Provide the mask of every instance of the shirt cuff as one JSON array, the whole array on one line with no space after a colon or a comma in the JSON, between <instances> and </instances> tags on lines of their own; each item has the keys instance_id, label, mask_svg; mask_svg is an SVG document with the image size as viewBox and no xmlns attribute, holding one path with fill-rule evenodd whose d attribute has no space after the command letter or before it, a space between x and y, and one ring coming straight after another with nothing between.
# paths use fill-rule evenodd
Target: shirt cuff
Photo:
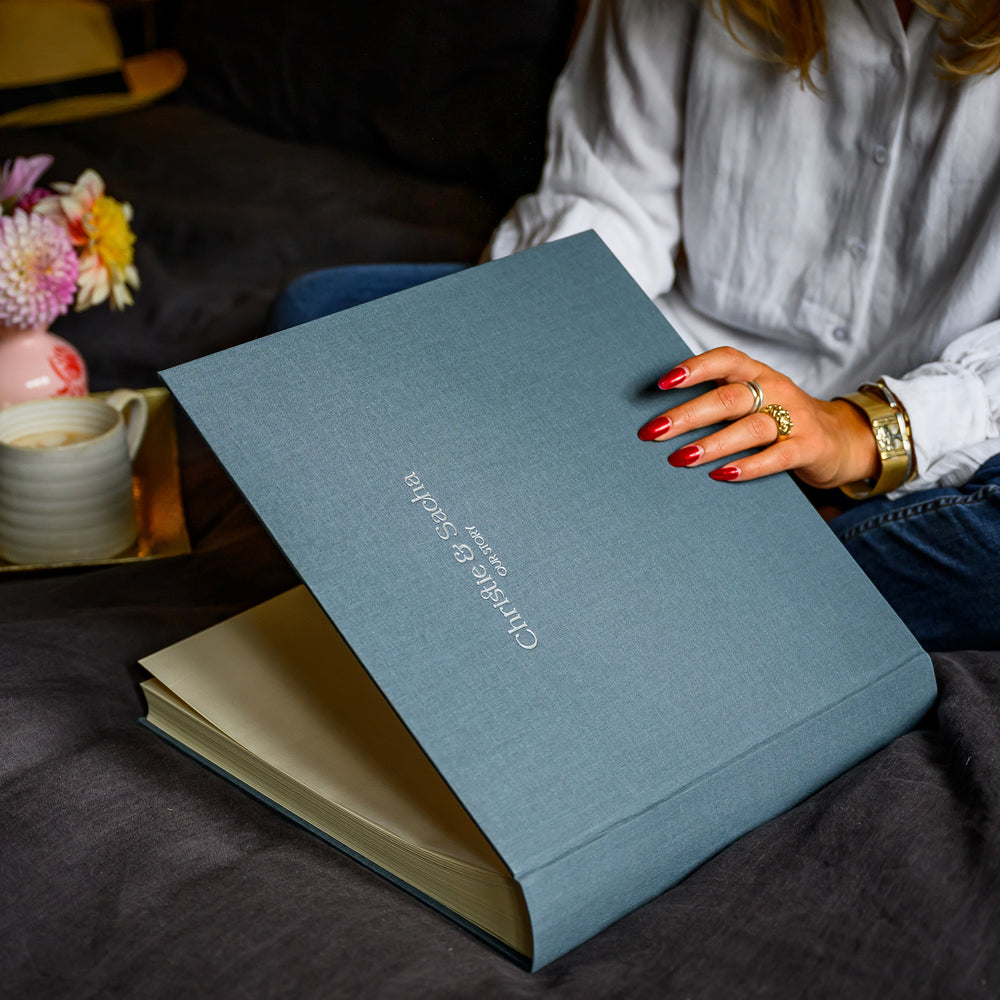
<instances>
[{"instance_id":1,"label":"shirt cuff","mask_svg":"<svg viewBox=\"0 0 1000 1000\"><path fill-rule=\"evenodd\" d=\"M901 378L882 377L907 411L917 466L917 475L892 495L899 495L929 488L958 485L967 481L984 461L1000 449L1000 439L989 437L992 427L990 404L983 381L968 370L935 363Z\"/></svg>"}]
</instances>

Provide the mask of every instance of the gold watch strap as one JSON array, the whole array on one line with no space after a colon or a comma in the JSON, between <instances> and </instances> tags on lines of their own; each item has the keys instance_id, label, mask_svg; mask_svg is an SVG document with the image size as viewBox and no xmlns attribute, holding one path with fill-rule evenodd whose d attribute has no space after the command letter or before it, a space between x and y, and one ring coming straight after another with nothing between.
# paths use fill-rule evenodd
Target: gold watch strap
<instances>
[{"instance_id":1,"label":"gold watch strap","mask_svg":"<svg viewBox=\"0 0 1000 1000\"><path fill-rule=\"evenodd\" d=\"M853 499L864 499L892 491L902 485L909 477L913 467L912 448L907 427L902 412L891 407L888 403L865 392L861 391L837 398L847 401L863 411L868 419L874 435L880 458L880 468L877 478L841 485L840 490Z\"/></svg>"}]
</instances>

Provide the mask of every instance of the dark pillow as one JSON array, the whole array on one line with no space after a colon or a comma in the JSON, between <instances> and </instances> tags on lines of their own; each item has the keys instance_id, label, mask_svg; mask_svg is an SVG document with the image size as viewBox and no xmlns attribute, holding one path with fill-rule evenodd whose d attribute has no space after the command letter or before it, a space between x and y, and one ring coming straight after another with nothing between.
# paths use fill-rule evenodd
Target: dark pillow
<instances>
[{"instance_id":1,"label":"dark pillow","mask_svg":"<svg viewBox=\"0 0 1000 1000\"><path fill-rule=\"evenodd\" d=\"M496 0L492 4L455 0L415 3L410 0L365 0L349 4L328 0L182 0L178 17L176 43L188 61L187 97L221 114L270 134L397 160L423 174L443 180L469 182L505 200L534 187L543 155L545 114L552 84L565 59L576 0Z\"/></svg>"}]
</instances>

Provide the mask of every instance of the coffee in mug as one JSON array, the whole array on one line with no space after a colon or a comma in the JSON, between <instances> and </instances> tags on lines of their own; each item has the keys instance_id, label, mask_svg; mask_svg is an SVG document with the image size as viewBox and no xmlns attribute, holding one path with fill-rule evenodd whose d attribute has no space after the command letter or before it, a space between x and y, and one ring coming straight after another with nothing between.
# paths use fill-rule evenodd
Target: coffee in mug
<instances>
[{"instance_id":1,"label":"coffee in mug","mask_svg":"<svg viewBox=\"0 0 1000 1000\"><path fill-rule=\"evenodd\" d=\"M0 557L10 563L35 564L94 561L120 554L134 543L137 532L131 465L140 445L149 415L146 400L140 393L121 388L104 399L93 397L60 397L26 401L0 410Z\"/></svg>"},{"instance_id":2,"label":"coffee in mug","mask_svg":"<svg viewBox=\"0 0 1000 1000\"><path fill-rule=\"evenodd\" d=\"M89 439L90 435L86 433L61 430L33 432L12 440L10 444L16 447L33 448L46 448L78 443Z\"/></svg>"}]
</instances>

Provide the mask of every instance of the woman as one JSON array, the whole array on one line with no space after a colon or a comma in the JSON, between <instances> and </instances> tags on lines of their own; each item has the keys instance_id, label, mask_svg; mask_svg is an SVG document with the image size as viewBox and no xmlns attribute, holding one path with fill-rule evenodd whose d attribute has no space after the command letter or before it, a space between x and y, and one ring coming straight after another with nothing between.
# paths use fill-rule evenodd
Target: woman
<instances>
[{"instance_id":1,"label":"woman","mask_svg":"<svg viewBox=\"0 0 1000 1000\"><path fill-rule=\"evenodd\" d=\"M666 0L600 0L592 6L551 103L548 159L538 192L519 200L491 240L492 257L593 227L698 353L662 378L660 387L717 385L685 405L670 407L638 431L643 440L666 443L682 432L723 424L666 459L693 469L712 462L712 479L737 483L789 469L810 488L840 487L846 509L830 525L928 648L997 647L1000 641L1000 166L1000 3L943 5L884 0L750 0L721 3L720 9Z\"/></svg>"},{"instance_id":2,"label":"woman","mask_svg":"<svg viewBox=\"0 0 1000 1000\"><path fill-rule=\"evenodd\" d=\"M715 386L687 404L667 408L638 431L642 439L667 444L680 432L706 428L701 439L664 457L676 466L710 466L720 489L788 469L811 491L841 540L921 641L933 649L1000 648L1000 127L1000 2L843 0L593 0L550 105L548 157L538 191L519 200L494 234L485 256L497 257L587 229L595 229L697 353L663 378L660 387ZM346 269L328 289L328 271L293 285L276 310L278 327L327 311L454 270L425 264L418 272L398 268ZM374 282L355 296L357 277ZM842 502L830 513L830 492L832 488Z\"/></svg>"}]
</instances>

